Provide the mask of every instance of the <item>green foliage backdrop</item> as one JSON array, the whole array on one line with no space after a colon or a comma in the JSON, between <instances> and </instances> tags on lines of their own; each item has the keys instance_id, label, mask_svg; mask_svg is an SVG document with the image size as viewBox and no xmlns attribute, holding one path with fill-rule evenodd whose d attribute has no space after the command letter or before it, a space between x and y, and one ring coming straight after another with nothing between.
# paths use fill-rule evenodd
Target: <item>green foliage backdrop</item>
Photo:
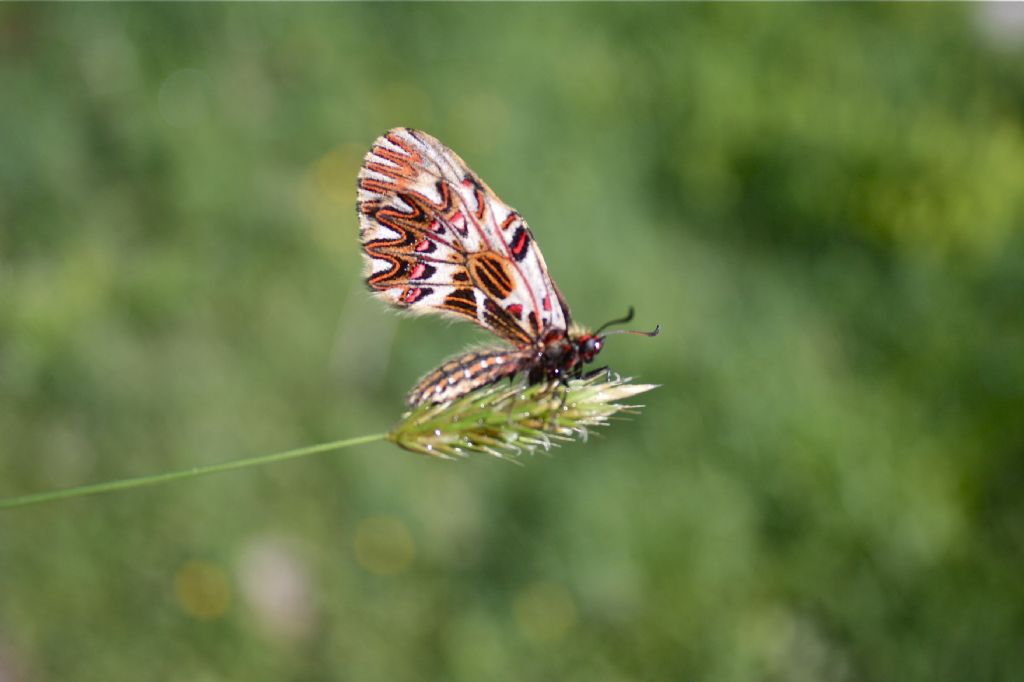
<instances>
[{"instance_id":1,"label":"green foliage backdrop","mask_svg":"<svg viewBox=\"0 0 1024 682\"><path fill-rule=\"evenodd\" d=\"M614 337L601 357L618 371L660 384L640 417L519 467L482 458L449 465L380 444L274 467L0 513L0 680L1008 680L1020 677L1024 636L1024 75L1020 9L993 5L111 5L0 6L0 497L156 472L383 430L398 418L404 392L424 371L482 335L463 325L393 316L364 293L354 211L354 174L372 139L395 124L423 128L451 146L529 221L578 320L593 326L637 306L639 327L663 326L659 339Z\"/></svg>"}]
</instances>

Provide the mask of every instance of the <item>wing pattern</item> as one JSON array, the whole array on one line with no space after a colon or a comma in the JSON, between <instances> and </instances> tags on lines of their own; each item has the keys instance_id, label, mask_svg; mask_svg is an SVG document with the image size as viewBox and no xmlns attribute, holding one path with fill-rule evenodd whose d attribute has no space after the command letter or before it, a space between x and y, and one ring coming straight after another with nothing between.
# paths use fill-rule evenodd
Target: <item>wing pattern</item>
<instances>
[{"instance_id":1,"label":"wing pattern","mask_svg":"<svg viewBox=\"0 0 1024 682\"><path fill-rule=\"evenodd\" d=\"M517 212L502 202L456 154L425 132L399 127L378 138L365 158L358 180L358 207L361 240L367 263L366 281L374 293L396 307L415 313L439 313L472 320L518 347L534 346L549 332L569 329L569 310L550 275L527 224Z\"/></svg>"}]
</instances>

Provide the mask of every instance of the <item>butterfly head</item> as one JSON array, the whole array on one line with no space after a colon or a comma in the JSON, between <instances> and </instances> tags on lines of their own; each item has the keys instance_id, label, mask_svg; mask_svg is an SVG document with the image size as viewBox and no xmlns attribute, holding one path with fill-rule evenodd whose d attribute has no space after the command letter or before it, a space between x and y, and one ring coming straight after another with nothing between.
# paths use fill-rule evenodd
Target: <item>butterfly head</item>
<instances>
[{"instance_id":1,"label":"butterfly head","mask_svg":"<svg viewBox=\"0 0 1024 682\"><path fill-rule=\"evenodd\" d=\"M609 326L626 323L632 320L635 311L631 306L625 317L607 322L593 333L584 333L577 336L574 342L576 353L580 364L590 363L601 350L608 335L626 333L654 337L660 332L660 324L652 332L646 332L635 330L616 330L609 332L604 332Z\"/></svg>"},{"instance_id":2,"label":"butterfly head","mask_svg":"<svg viewBox=\"0 0 1024 682\"><path fill-rule=\"evenodd\" d=\"M567 333L553 333L545 342L545 349L542 362L547 376L553 378L571 371L578 371L582 365L592 362L602 349L607 335L625 333L655 337L660 331L660 325L650 332L631 330L617 330L609 332L603 331L610 326L629 322L633 317L634 311L631 306L628 313L624 318L610 321L591 333L577 328Z\"/></svg>"},{"instance_id":3,"label":"butterfly head","mask_svg":"<svg viewBox=\"0 0 1024 682\"><path fill-rule=\"evenodd\" d=\"M584 334L577 339L576 343L579 356L581 362L586 363L592 362L603 346L604 338L593 334Z\"/></svg>"}]
</instances>

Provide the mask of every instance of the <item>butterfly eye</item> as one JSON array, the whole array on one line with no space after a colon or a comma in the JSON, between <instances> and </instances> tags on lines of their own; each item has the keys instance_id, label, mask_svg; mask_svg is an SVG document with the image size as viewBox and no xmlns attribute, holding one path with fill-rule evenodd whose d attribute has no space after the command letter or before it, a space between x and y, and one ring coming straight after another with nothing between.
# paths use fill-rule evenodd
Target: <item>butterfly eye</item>
<instances>
[{"instance_id":1,"label":"butterfly eye","mask_svg":"<svg viewBox=\"0 0 1024 682\"><path fill-rule=\"evenodd\" d=\"M599 353L603 345L603 340L599 337L589 337L584 340L581 345L580 354L585 362L590 362L597 353Z\"/></svg>"}]
</instances>

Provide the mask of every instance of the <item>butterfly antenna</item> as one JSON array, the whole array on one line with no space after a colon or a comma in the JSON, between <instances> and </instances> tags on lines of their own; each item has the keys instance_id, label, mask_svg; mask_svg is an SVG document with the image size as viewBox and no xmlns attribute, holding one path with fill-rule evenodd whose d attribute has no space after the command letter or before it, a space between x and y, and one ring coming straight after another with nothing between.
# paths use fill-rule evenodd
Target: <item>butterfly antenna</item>
<instances>
[{"instance_id":1,"label":"butterfly antenna","mask_svg":"<svg viewBox=\"0 0 1024 682\"><path fill-rule=\"evenodd\" d=\"M660 324L656 325L655 329L649 332L637 330L617 330L606 333L605 336L622 333L646 336L651 337L657 336L660 332Z\"/></svg>"},{"instance_id":2,"label":"butterfly antenna","mask_svg":"<svg viewBox=\"0 0 1024 682\"><path fill-rule=\"evenodd\" d=\"M595 331L594 334L596 336L600 335L604 330L613 325L622 324L626 323L632 320L634 316L634 309L631 305L625 317L607 322ZM619 330L608 332L605 336L612 334L625 333L640 335L651 337L658 335L660 331L660 325L657 325L653 331L649 332L634 330Z\"/></svg>"},{"instance_id":3,"label":"butterfly antenna","mask_svg":"<svg viewBox=\"0 0 1024 682\"><path fill-rule=\"evenodd\" d=\"M595 336L600 334L603 330L614 325L627 323L633 319L634 315L634 310L633 306L630 306L627 314L625 317L607 322L598 328L594 333Z\"/></svg>"}]
</instances>

